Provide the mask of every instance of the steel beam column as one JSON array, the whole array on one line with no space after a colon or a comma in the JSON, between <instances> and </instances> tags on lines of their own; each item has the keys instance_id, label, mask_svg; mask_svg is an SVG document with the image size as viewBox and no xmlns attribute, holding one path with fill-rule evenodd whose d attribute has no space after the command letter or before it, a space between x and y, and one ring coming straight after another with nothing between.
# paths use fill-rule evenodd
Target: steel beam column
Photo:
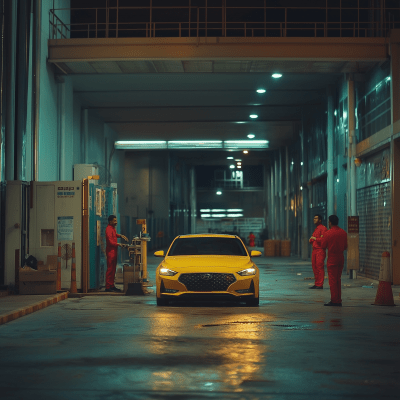
<instances>
[{"instance_id":1,"label":"steel beam column","mask_svg":"<svg viewBox=\"0 0 400 400\"><path fill-rule=\"evenodd\" d=\"M327 91L327 216L334 214L334 201L335 197L334 190L334 150L334 102L335 86L329 84Z\"/></svg>"}]
</instances>

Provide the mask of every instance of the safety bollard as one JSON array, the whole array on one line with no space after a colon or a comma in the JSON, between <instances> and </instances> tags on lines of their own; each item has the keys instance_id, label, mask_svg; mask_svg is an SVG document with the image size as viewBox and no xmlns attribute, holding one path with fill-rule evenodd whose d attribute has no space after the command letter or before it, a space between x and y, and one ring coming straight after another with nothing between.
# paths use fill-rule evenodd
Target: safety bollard
<instances>
[{"instance_id":1,"label":"safety bollard","mask_svg":"<svg viewBox=\"0 0 400 400\"><path fill-rule=\"evenodd\" d=\"M382 255L380 269L379 279L379 283L374 305L389 306L395 306L394 302L392 290L391 285L390 262L390 252L383 252Z\"/></svg>"}]
</instances>

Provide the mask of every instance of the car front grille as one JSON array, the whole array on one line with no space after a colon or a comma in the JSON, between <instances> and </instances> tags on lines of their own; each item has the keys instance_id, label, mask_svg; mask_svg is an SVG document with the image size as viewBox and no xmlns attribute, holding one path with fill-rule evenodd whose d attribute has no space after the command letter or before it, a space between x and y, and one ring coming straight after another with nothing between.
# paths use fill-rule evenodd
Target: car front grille
<instances>
[{"instance_id":1,"label":"car front grille","mask_svg":"<svg viewBox=\"0 0 400 400\"><path fill-rule=\"evenodd\" d=\"M178 281L185 285L188 291L194 291L198 292L209 291L226 291L229 286L236 281L234 274L222 273L185 273L181 274Z\"/></svg>"}]
</instances>

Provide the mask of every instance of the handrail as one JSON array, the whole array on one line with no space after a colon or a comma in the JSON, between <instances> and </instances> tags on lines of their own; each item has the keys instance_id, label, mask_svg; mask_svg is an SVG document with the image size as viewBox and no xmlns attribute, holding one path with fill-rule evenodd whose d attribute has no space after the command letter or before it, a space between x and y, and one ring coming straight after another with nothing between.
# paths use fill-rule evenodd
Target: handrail
<instances>
[{"instance_id":1,"label":"handrail","mask_svg":"<svg viewBox=\"0 0 400 400\"><path fill-rule=\"evenodd\" d=\"M302 37L303 33L307 37L379 37L386 36L389 30L395 28L400 28L400 10L396 8L386 8L382 11L381 7L344 7L342 3L340 7L304 7L299 6L291 7L207 7L135 6L123 7L63 8L50 10L50 39L56 39L74 37L204 37L212 36L225 37L237 36L242 37L286 37L290 35ZM172 22L157 21L155 12L172 10L189 10L186 20L179 20ZM296 21L298 12L309 10L308 16L317 11L325 10L325 18L312 21ZM240 11L247 10L250 14L258 11L262 18L258 21L254 21L249 17L241 21L233 21L233 14L229 14L235 10ZM131 12L149 10L148 20L123 22L121 15L127 16ZM379 21L370 21L361 19L359 14L366 11L380 16ZM70 12L72 23L65 24L56 14L61 12ZM217 11L220 13L220 20L212 23L209 19L209 14ZM339 11L340 17L333 20L333 13ZM348 13L357 11L357 19ZM73 22L78 17L82 20L88 22ZM84 30L80 29L82 25L86 26ZM88 32L84 36L81 32Z\"/></svg>"}]
</instances>

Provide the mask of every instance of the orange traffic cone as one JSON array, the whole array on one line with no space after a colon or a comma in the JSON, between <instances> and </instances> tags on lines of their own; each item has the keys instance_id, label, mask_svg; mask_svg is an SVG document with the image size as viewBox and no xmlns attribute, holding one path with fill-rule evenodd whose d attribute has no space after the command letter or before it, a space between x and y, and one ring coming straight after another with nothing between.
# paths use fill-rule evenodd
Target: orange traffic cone
<instances>
[{"instance_id":1,"label":"orange traffic cone","mask_svg":"<svg viewBox=\"0 0 400 400\"><path fill-rule=\"evenodd\" d=\"M383 252L382 255L380 270L379 279L379 284L375 300L374 305L393 306L395 305L394 302L392 290L391 285L390 262L390 252Z\"/></svg>"}]
</instances>

